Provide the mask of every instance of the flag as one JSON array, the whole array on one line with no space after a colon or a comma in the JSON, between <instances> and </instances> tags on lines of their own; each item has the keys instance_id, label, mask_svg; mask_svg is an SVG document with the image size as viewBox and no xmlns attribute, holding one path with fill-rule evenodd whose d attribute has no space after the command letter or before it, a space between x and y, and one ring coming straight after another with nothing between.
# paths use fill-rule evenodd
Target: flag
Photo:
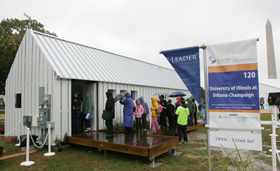
<instances>
[{"instance_id":1,"label":"flag","mask_svg":"<svg viewBox=\"0 0 280 171\"><path fill-rule=\"evenodd\" d=\"M200 78L199 47L197 46L193 47L191 47L179 49L177 49L162 51L161 52L167 59L172 66L180 77L190 92L199 104L200 102Z\"/></svg>"}]
</instances>

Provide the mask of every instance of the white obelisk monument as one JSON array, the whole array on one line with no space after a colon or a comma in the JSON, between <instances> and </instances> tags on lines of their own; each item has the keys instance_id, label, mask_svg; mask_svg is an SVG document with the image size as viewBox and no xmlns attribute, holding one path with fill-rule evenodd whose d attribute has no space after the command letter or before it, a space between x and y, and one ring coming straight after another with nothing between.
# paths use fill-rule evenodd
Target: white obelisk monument
<instances>
[{"instance_id":1,"label":"white obelisk monument","mask_svg":"<svg viewBox=\"0 0 280 171\"><path fill-rule=\"evenodd\" d=\"M268 79L277 79L276 65L275 58L274 47L272 31L272 26L269 20L267 20L266 27L266 34L267 50L267 58L268 74Z\"/></svg>"}]
</instances>

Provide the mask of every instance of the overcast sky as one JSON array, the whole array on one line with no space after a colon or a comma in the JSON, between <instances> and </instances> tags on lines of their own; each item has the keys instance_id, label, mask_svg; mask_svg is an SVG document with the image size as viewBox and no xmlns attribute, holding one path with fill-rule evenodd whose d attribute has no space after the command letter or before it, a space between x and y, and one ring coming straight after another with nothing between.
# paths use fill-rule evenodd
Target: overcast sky
<instances>
[{"instance_id":1,"label":"overcast sky","mask_svg":"<svg viewBox=\"0 0 280 171\"><path fill-rule=\"evenodd\" d=\"M280 76L279 72L280 40L280 0L168 0L101 0L97 1L93 0L49 0L45 1L37 0L0 0L1 4L0 9L0 16L1 20L5 18L13 18L24 19L23 12L45 25L46 29L55 33L61 38L108 51L129 57L138 59L169 68L172 68L164 56L159 54L159 51L164 50L205 44L207 45L255 38L259 38L258 47L259 71L260 79L267 79L266 47L265 26L267 19L271 20L272 25L277 66L278 68L278 79Z\"/></svg>"}]
</instances>

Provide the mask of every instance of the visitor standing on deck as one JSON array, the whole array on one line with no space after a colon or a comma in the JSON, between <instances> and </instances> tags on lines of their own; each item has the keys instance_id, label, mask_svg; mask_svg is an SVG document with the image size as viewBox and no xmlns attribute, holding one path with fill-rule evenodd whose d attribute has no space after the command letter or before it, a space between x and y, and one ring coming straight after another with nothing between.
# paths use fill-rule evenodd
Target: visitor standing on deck
<instances>
[{"instance_id":1,"label":"visitor standing on deck","mask_svg":"<svg viewBox=\"0 0 280 171\"><path fill-rule=\"evenodd\" d=\"M190 96L187 100L188 100L188 105L187 105L189 109L190 114L189 117L189 126L192 126L193 124L193 118L194 114L195 106L193 102L193 100Z\"/></svg>"},{"instance_id":2,"label":"visitor standing on deck","mask_svg":"<svg viewBox=\"0 0 280 171\"><path fill-rule=\"evenodd\" d=\"M166 122L167 112L167 103L165 99L164 100L164 95L161 95L160 98L160 103L162 107L162 110L160 116L160 121L161 129L164 130L165 130L167 126Z\"/></svg>"},{"instance_id":3,"label":"visitor standing on deck","mask_svg":"<svg viewBox=\"0 0 280 171\"><path fill-rule=\"evenodd\" d=\"M78 93L76 92L73 93L72 106L72 133L74 134L79 133L81 128L80 124L81 122L80 118L81 112L81 101L79 97L78 98Z\"/></svg>"},{"instance_id":4,"label":"visitor standing on deck","mask_svg":"<svg viewBox=\"0 0 280 171\"><path fill-rule=\"evenodd\" d=\"M86 115L88 114L92 114L92 108L93 104L92 102L91 95L88 93L86 93L86 101L85 99L83 114L84 112L83 119L85 122L86 129L85 132L87 132L91 130L91 119L87 120L89 119L86 119Z\"/></svg>"},{"instance_id":5,"label":"visitor standing on deck","mask_svg":"<svg viewBox=\"0 0 280 171\"><path fill-rule=\"evenodd\" d=\"M143 113L144 113L144 109L142 105L140 104L140 100L136 100L136 102L134 114L136 122L136 130L139 131L142 129L142 126L141 122L143 121L141 121Z\"/></svg>"},{"instance_id":6,"label":"visitor standing on deck","mask_svg":"<svg viewBox=\"0 0 280 171\"><path fill-rule=\"evenodd\" d=\"M125 134L130 134L134 133L133 124L133 114L134 104L132 99L130 93L128 93L125 95L125 99L121 99L120 102L120 104L124 105L124 121L123 121L125 129Z\"/></svg>"},{"instance_id":7,"label":"visitor standing on deck","mask_svg":"<svg viewBox=\"0 0 280 171\"><path fill-rule=\"evenodd\" d=\"M142 116L142 123L144 131L146 131L147 127L147 119L146 118L149 113L149 108L147 103L145 102L143 97L141 95L139 99L140 100L140 104L143 106L144 110L144 112Z\"/></svg>"},{"instance_id":8,"label":"visitor standing on deck","mask_svg":"<svg viewBox=\"0 0 280 171\"><path fill-rule=\"evenodd\" d=\"M157 100L155 96L154 95L151 99L152 101L152 105L150 109L151 109L152 119L152 131L155 132L160 129L160 128L157 121L157 117L159 114L159 110L158 112L159 106L157 102Z\"/></svg>"},{"instance_id":9,"label":"visitor standing on deck","mask_svg":"<svg viewBox=\"0 0 280 171\"><path fill-rule=\"evenodd\" d=\"M112 115L111 120L106 120L105 123L106 126L108 131L108 136L107 134L106 138L110 138L114 136L113 131L113 120L115 117L115 102L113 97L112 96L112 92L107 91L106 94L107 99L105 107L105 110L108 112L112 112Z\"/></svg>"}]
</instances>

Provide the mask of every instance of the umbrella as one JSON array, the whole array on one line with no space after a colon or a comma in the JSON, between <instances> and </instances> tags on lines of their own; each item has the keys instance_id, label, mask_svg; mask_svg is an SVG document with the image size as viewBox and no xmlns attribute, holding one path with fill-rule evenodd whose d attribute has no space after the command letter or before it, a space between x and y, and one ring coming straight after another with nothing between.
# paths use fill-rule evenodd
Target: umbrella
<instances>
[{"instance_id":1,"label":"umbrella","mask_svg":"<svg viewBox=\"0 0 280 171\"><path fill-rule=\"evenodd\" d=\"M115 101L115 102L119 100L129 92L126 91L121 92L120 94L116 95L114 99Z\"/></svg>"},{"instance_id":2,"label":"umbrella","mask_svg":"<svg viewBox=\"0 0 280 171\"><path fill-rule=\"evenodd\" d=\"M186 94L182 92L174 92L170 94L169 97L179 97L177 96L182 97L186 96Z\"/></svg>"}]
</instances>

